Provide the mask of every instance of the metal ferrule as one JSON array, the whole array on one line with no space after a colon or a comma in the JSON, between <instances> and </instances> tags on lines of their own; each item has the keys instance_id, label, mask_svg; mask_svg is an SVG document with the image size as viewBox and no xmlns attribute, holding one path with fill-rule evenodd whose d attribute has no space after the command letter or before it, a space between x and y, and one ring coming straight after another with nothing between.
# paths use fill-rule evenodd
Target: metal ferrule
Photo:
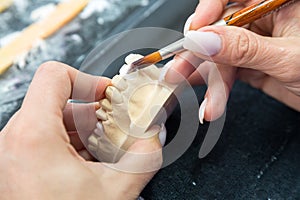
<instances>
[{"instance_id":1,"label":"metal ferrule","mask_svg":"<svg viewBox=\"0 0 300 200\"><path fill-rule=\"evenodd\" d=\"M184 51L183 45L184 39L184 38L181 39L163 48L158 51L160 54L162 58L162 60L169 58L174 55L183 51Z\"/></svg>"},{"instance_id":2,"label":"metal ferrule","mask_svg":"<svg viewBox=\"0 0 300 200\"><path fill-rule=\"evenodd\" d=\"M218 26L226 26L227 25L225 20L222 19L214 23L213 24L213 25Z\"/></svg>"}]
</instances>

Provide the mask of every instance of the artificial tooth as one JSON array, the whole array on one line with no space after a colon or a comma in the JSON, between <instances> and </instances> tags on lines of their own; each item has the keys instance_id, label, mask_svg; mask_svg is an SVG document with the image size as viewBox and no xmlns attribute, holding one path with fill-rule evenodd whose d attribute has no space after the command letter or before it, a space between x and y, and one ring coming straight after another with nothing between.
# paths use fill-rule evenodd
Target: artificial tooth
<instances>
[{"instance_id":1,"label":"artificial tooth","mask_svg":"<svg viewBox=\"0 0 300 200\"><path fill-rule=\"evenodd\" d=\"M95 134L99 136L102 136L104 133L104 131L102 123L98 122L97 121L96 127L94 131Z\"/></svg>"},{"instance_id":2,"label":"artificial tooth","mask_svg":"<svg viewBox=\"0 0 300 200\"><path fill-rule=\"evenodd\" d=\"M103 134L104 133L100 130L96 128L95 130L94 128L94 133L98 136L102 136Z\"/></svg>"},{"instance_id":3,"label":"artificial tooth","mask_svg":"<svg viewBox=\"0 0 300 200\"><path fill-rule=\"evenodd\" d=\"M108 119L106 114L107 113L102 110L102 109L98 109L96 112L96 114L97 118L103 121L107 120Z\"/></svg>"},{"instance_id":4,"label":"artificial tooth","mask_svg":"<svg viewBox=\"0 0 300 200\"><path fill-rule=\"evenodd\" d=\"M95 135L93 133L88 139L89 144L96 146L98 145L98 141Z\"/></svg>"},{"instance_id":5,"label":"artificial tooth","mask_svg":"<svg viewBox=\"0 0 300 200\"><path fill-rule=\"evenodd\" d=\"M107 98L114 103L118 104L123 102L123 99L121 93L114 87L110 86L106 89L106 93L105 93Z\"/></svg>"},{"instance_id":6,"label":"artificial tooth","mask_svg":"<svg viewBox=\"0 0 300 200\"><path fill-rule=\"evenodd\" d=\"M157 68L150 68L152 69L148 68L144 68L140 70L140 73L144 73L146 76L147 77L152 78L150 79L157 80L159 78L160 72Z\"/></svg>"},{"instance_id":7,"label":"artificial tooth","mask_svg":"<svg viewBox=\"0 0 300 200\"><path fill-rule=\"evenodd\" d=\"M119 75L115 75L117 76L114 76L112 80L112 84L117 88L122 91L126 89L128 85L127 84L125 80Z\"/></svg>"},{"instance_id":8,"label":"artificial tooth","mask_svg":"<svg viewBox=\"0 0 300 200\"><path fill-rule=\"evenodd\" d=\"M98 129L102 131L103 133L104 131L104 129L102 123L98 122L97 123L96 125L97 129Z\"/></svg>"},{"instance_id":9,"label":"artificial tooth","mask_svg":"<svg viewBox=\"0 0 300 200\"><path fill-rule=\"evenodd\" d=\"M106 111L111 111L112 110L112 106L110 102L106 99L105 99L101 101L100 102L100 103L103 109L108 110Z\"/></svg>"},{"instance_id":10,"label":"artificial tooth","mask_svg":"<svg viewBox=\"0 0 300 200\"><path fill-rule=\"evenodd\" d=\"M92 145L88 145L88 149L94 152L98 151L97 150L97 147L96 147Z\"/></svg>"}]
</instances>

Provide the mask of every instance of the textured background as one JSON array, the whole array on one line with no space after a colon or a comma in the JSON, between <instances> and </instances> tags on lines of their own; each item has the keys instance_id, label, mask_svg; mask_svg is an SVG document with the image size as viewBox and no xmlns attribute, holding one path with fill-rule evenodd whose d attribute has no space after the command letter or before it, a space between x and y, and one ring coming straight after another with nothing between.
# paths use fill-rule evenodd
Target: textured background
<instances>
[{"instance_id":1,"label":"textured background","mask_svg":"<svg viewBox=\"0 0 300 200\"><path fill-rule=\"evenodd\" d=\"M198 154L201 143L208 127L208 123L199 127L198 134L192 145L181 158L171 165L161 170L143 191L142 196L146 199L300 199L300 114L290 109L259 91L237 81L234 87L228 103L226 121L221 137L213 151L204 159L198 159ZM78 68L80 64L89 51L108 36L128 28L146 26L153 26L164 27L180 31L186 18L191 14L198 1L194 0L156 0L148 1L138 0L133 1L125 0L107 1L109 5L105 10L94 11L88 18L79 17L54 36L50 38L40 47L31 52L25 62L18 63L3 76L0 76L0 131L11 116L19 107L32 76L38 65L44 61L53 59L65 62ZM4 13L0 14L0 39L8 34L21 29L33 21L23 16L29 16L31 11L40 6L55 2L55 0L51 1L17 0L17 4ZM173 137L180 119L180 112L177 109L169 119L167 125L169 140ZM201 102L206 88L201 86L195 88ZM145 15L146 11L150 12L149 17ZM158 6L154 9L155 2Z\"/></svg>"}]
</instances>

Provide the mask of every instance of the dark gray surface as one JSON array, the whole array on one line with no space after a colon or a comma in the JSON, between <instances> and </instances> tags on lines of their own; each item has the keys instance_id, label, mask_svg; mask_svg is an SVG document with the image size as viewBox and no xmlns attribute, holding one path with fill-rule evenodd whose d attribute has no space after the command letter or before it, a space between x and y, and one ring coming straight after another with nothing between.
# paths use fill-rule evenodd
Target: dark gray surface
<instances>
[{"instance_id":1,"label":"dark gray surface","mask_svg":"<svg viewBox=\"0 0 300 200\"><path fill-rule=\"evenodd\" d=\"M290 109L258 91L238 81L234 87L228 105L226 121L221 137L213 151L205 158L201 160L197 158L201 142L208 127L208 123L199 127L197 137L190 148L181 158L171 165L161 170L143 191L142 196L146 199L270 199L300 199L300 134L300 114ZM154 26L170 28L181 31L185 20L197 4L197 0L168 0L167 4L162 4L159 9L151 13L150 17L136 23L131 20L125 20L124 24L109 30L107 35L119 32L132 23L132 26ZM71 47L63 61L78 67L80 62L79 55L86 55L90 48L86 48L73 50ZM180 114L177 109L169 119L167 125L169 140L173 137L180 119ZM18 107L22 101L21 99L11 105L10 112L1 110L1 128L10 116ZM202 101L205 87L194 88L199 95L199 100ZM83 38L90 43L97 43L95 35ZM140 10L143 14L146 10ZM131 14L136 16L138 12Z\"/></svg>"},{"instance_id":2,"label":"dark gray surface","mask_svg":"<svg viewBox=\"0 0 300 200\"><path fill-rule=\"evenodd\" d=\"M207 123L199 128L198 134L193 144L183 156L169 167L161 170L144 190L143 195L147 199L300 199L300 150L300 114L290 109L258 91L242 83L238 82L234 87L228 105L225 125L220 139L211 153L205 158L201 160L197 158L201 142L208 127ZM175 113L168 121L167 126L170 138L174 130L171 128L180 121L180 116ZM205 88L196 88L197 92L202 95Z\"/></svg>"}]
</instances>

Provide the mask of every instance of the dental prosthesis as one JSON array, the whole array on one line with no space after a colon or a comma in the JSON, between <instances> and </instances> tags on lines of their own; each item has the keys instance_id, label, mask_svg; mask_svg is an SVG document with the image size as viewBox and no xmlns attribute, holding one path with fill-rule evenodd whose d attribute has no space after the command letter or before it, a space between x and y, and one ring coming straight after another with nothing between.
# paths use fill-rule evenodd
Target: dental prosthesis
<instances>
[{"instance_id":1,"label":"dental prosthesis","mask_svg":"<svg viewBox=\"0 0 300 200\"><path fill-rule=\"evenodd\" d=\"M113 77L111 86L107 87L105 94L106 97L100 101L100 109L96 110L96 115L99 120L94 131L88 138L88 148L99 161L113 163L117 162L133 143L140 138L147 138L157 136L160 131L164 137L166 131L164 125L169 113L168 107L174 98L173 92L175 91L177 85L172 85L160 80L159 79L162 70L154 65L126 74L130 64L143 56L132 54L125 58L126 63L120 70L120 74ZM148 131L155 125L160 125L162 129L158 132ZM165 138L160 138L160 141L164 143Z\"/></svg>"}]
</instances>

